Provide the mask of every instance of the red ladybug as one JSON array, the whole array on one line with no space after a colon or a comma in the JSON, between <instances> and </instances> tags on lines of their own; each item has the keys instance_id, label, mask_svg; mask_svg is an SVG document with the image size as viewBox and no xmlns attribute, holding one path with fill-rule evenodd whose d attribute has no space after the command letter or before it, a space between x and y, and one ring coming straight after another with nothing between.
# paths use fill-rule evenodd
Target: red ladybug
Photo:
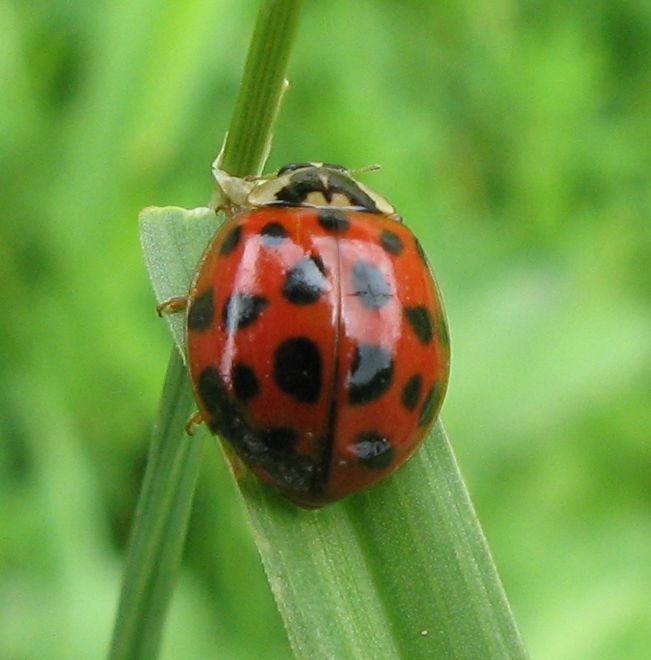
<instances>
[{"instance_id":1,"label":"red ladybug","mask_svg":"<svg viewBox=\"0 0 651 660\"><path fill-rule=\"evenodd\" d=\"M321 163L288 164L270 179L236 180L242 185L236 211L219 229L203 257L189 293L186 315L188 364L200 414L212 431L226 439L249 467L296 504L306 507L320 507L380 481L410 458L437 417L447 387L450 355L447 326L439 292L420 244L388 202L352 178L344 167Z\"/></svg>"}]
</instances>

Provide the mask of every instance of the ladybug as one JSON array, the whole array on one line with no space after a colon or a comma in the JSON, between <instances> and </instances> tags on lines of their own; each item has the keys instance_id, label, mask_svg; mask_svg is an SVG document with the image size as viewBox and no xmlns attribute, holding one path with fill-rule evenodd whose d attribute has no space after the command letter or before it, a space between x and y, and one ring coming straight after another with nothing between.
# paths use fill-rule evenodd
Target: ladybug
<instances>
[{"instance_id":1,"label":"ladybug","mask_svg":"<svg viewBox=\"0 0 651 660\"><path fill-rule=\"evenodd\" d=\"M270 178L236 179L241 188L231 197L232 211L203 255L186 302L187 360L200 417L214 433L227 440L250 469L296 504L310 508L321 507L382 480L411 457L436 419L447 388L450 355L448 333L441 297L420 244L387 201L356 180L341 166L324 163L298 163L285 166Z\"/></svg>"}]
</instances>

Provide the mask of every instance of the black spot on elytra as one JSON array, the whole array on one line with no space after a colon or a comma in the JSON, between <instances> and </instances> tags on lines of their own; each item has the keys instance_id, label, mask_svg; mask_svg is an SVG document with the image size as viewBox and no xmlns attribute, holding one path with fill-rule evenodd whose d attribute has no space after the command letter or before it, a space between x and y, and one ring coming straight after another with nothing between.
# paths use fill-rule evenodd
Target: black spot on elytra
<instances>
[{"instance_id":1,"label":"black spot on elytra","mask_svg":"<svg viewBox=\"0 0 651 660\"><path fill-rule=\"evenodd\" d=\"M403 406L412 412L416 407L420 398L422 386L422 378L420 374L414 374L407 382L403 388L401 399Z\"/></svg>"},{"instance_id":2,"label":"black spot on elytra","mask_svg":"<svg viewBox=\"0 0 651 660\"><path fill-rule=\"evenodd\" d=\"M268 300L260 295L239 293L230 295L224 306L222 316L225 329L229 332L240 330L254 323L263 312L269 304Z\"/></svg>"},{"instance_id":3,"label":"black spot on elytra","mask_svg":"<svg viewBox=\"0 0 651 660\"><path fill-rule=\"evenodd\" d=\"M220 251L220 255L227 255L234 251L238 245L241 239L242 229L240 224L233 229L229 232L221 246Z\"/></svg>"},{"instance_id":4,"label":"black spot on elytra","mask_svg":"<svg viewBox=\"0 0 651 660\"><path fill-rule=\"evenodd\" d=\"M294 453L298 437L297 432L289 427L279 427L269 429L261 434L261 439L269 451L276 457L287 457Z\"/></svg>"},{"instance_id":5,"label":"black spot on elytra","mask_svg":"<svg viewBox=\"0 0 651 660\"><path fill-rule=\"evenodd\" d=\"M329 287L329 283L324 275L325 271L323 262L319 256L312 256L298 262L294 267L287 272L282 292L284 297L291 303L298 305L307 305L316 302Z\"/></svg>"},{"instance_id":6,"label":"black spot on elytra","mask_svg":"<svg viewBox=\"0 0 651 660\"><path fill-rule=\"evenodd\" d=\"M380 398L392 384L394 371L394 362L392 352L382 346L371 344L360 344L356 349L347 383L349 402L354 405L363 405L374 401Z\"/></svg>"},{"instance_id":7,"label":"black spot on elytra","mask_svg":"<svg viewBox=\"0 0 651 660\"><path fill-rule=\"evenodd\" d=\"M358 434L353 448L362 464L373 469L384 469L390 466L394 459L394 451L389 440L376 431L369 431Z\"/></svg>"},{"instance_id":8,"label":"black spot on elytra","mask_svg":"<svg viewBox=\"0 0 651 660\"><path fill-rule=\"evenodd\" d=\"M393 296L393 292L389 283L385 275L372 263L364 261L358 261L353 268L352 277L353 295L358 296L363 305L369 309L378 309L385 305Z\"/></svg>"},{"instance_id":9,"label":"black spot on elytra","mask_svg":"<svg viewBox=\"0 0 651 660\"><path fill-rule=\"evenodd\" d=\"M197 383L197 387L199 395L207 411L213 415L217 414L224 406L225 401L228 399L226 390L222 379L218 371L213 367L206 367L200 374Z\"/></svg>"},{"instance_id":10,"label":"black spot on elytra","mask_svg":"<svg viewBox=\"0 0 651 660\"><path fill-rule=\"evenodd\" d=\"M249 401L259 394L260 388L258 380L254 371L250 366L242 363L238 363L234 365L232 372L232 378L233 388L236 396L240 401L245 402Z\"/></svg>"},{"instance_id":11,"label":"black spot on elytra","mask_svg":"<svg viewBox=\"0 0 651 660\"><path fill-rule=\"evenodd\" d=\"M317 490L315 486L321 472L321 468L312 457L302 455L296 451L286 455L267 451L266 455L259 455L257 462L264 470L272 476L274 483L281 491L285 491L293 499L292 495L298 495L301 501L310 500L304 495L313 495Z\"/></svg>"},{"instance_id":12,"label":"black spot on elytra","mask_svg":"<svg viewBox=\"0 0 651 660\"><path fill-rule=\"evenodd\" d=\"M291 429L283 427L267 429L260 429L248 424L240 407L229 397L224 383L218 371L213 367L208 367L200 373L197 383L199 395L209 416L207 421L212 431L226 439L249 465L260 468L266 472L280 488L290 494L309 494L313 492L321 474L321 468L311 457L298 454L294 450L298 435Z\"/></svg>"},{"instance_id":13,"label":"black spot on elytra","mask_svg":"<svg viewBox=\"0 0 651 660\"><path fill-rule=\"evenodd\" d=\"M399 236L390 230L384 230L380 236L380 244L386 251L393 255L397 256L401 254L403 250L403 242Z\"/></svg>"},{"instance_id":14,"label":"black spot on elytra","mask_svg":"<svg viewBox=\"0 0 651 660\"><path fill-rule=\"evenodd\" d=\"M213 290L210 288L194 298L188 311L187 322L188 329L192 331L202 331L208 329L212 324L214 317L214 313Z\"/></svg>"},{"instance_id":15,"label":"black spot on elytra","mask_svg":"<svg viewBox=\"0 0 651 660\"><path fill-rule=\"evenodd\" d=\"M230 439L237 434L242 425L241 411L228 395L224 382L216 368L211 366L205 368L200 374L197 381L197 388L199 396L208 415L207 423L213 432Z\"/></svg>"},{"instance_id":16,"label":"black spot on elytra","mask_svg":"<svg viewBox=\"0 0 651 660\"><path fill-rule=\"evenodd\" d=\"M318 269L321 273L321 274L325 276L327 271L323 260L320 255L314 253L310 255L310 260L312 260Z\"/></svg>"},{"instance_id":17,"label":"black spot on elytra","mask_svg":"<svg viewBox=\"0 0 651 660\"><path fill-rule=\"evenodd\" d=\"M270 222L263 227L260 232L264 244L270 247L274 247L279 245L286 239L288 238L288 233L281 223L275 222Z\"/></svg>"},{"instance_id":18,"label":"black spot on elytra","mask_svg":"<svg viewBox=\"0 0 651 660\"><path fill-rule=\"evenodd\" d=\"M337 209L320 209L318 213L319 223L325 230L335 233L344 233L350 228L350 222L345 213Z\"/></svg>"},{"instance_id":19,"label":"black spot on elytra","mask_svg":"<svg viewBox=\"0 0 651 660\"><path fill-rule=\"evenodd\" d=\"M431 424L438 409L440 404L441 394L441 389L440 384L436 381L428 393L423 404L419 421L419 426L426 427Z\"/></svg>"},{"instance_id":20,"label":"black spot on elytra","mask_svg":"<svg viewBox=\"0 0 651 660\"><path fill-rule=\"evenodd\" d=\"M313 403L317 401L321 392L322 366L322 359L318 348L314 342L304 337L297 337L286 340L277 347L274 356L274 379L280 389L302 403Z\"/></svg>"},{"instance_id":21,"label":"black spot on elytra","mask_svg":"<svg viewBox=\"0 0 651 660\"><path fill-rule=\"evenodd\" d=\"M405 313L410 324L421 342L425 344L431 342L433 335L433 323L430 311L424 306L405 307Z\"/></svg>"},{"instance_id":22,"label":"black spot on elytra","mask_svg":"<svg viewBox=\"0 0 651 660\"><path fill-rule=\"evenodd\" d=\"M246 462L255 467L260 468L270 476L276 486L290 494L304 494L313 492L315 480L320 472L320 468L311 457L302 455L295 451L295 445L299 436L292 429L283 427L267 429L259 429L243 424L236 428L232 436L227 438Z\"/></svg>"}]
</instances>

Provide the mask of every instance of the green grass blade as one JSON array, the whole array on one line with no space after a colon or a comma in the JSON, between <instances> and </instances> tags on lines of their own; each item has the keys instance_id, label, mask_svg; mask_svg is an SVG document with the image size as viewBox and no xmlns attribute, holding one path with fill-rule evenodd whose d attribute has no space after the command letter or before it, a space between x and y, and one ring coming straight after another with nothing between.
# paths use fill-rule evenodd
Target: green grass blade
<instances>
[{"instance_id":1,"label":"green grass blade","mask_svg":"<svg viewBox=\"0 0 651 660\"><path fill-rule=\"evenodd\" d=\"M466 491L445 432L439 422L423 448L403 470L379 486L319 511L305 511L292 506L246 471L237 473L263 562L297 657L388 658L518 658L527 657L487 546ZM215 221L209 210L149 209L141 218L142 230L151 237L145 245L168 245L169 251L158 255L159 270L151 278L162 280L164 290L175 276L183 277L185 265L204 244L206 227ZM186 247L193 231L198 238L188 257L173 251L178 237L184 235ZM172 327L177 343L182 343L182 329ZM187 289L187 279L175 285L181 290Z\"/></svg>"},{"instance_id":2,"label":"green grass blade","mask_svg":"<svg viewBox=\"0 0 651 660\"><path fill-rule=\"evenodd\" d=\"M140 238L145 260L156 298L160 302L187 295L189 284L204 250L219 225L218 216L209 208L197 208L190 212L177 207L167 207L162 209L151 207L143 210L140 215ZM164 314L165 321L170 325L179 355L183 357L185 348L184 323L184 314Z\"/></svg>"},{"instance_id":3,"label":"green grass blade","mask_svg":"<svg viewBox=\"0 0 651 660\"><path fill-rule=\"evenodd\" d=\"M184 426L192 410L193 400L187 386L187 373L181 360L175 354L170 361L160 407L159 421L153 430L146 472L132 530L123 586L110 655L112 659L153 658L157 655L170 593L173 588L185 539L190 509L200 462L202 443L196 439L186 438L184 442L179 442L179 429Z\"/></svg>"},{"instance_id":4,"label":"green grass blade","mask_svg":"<svg viewBox=\"0 0 651 660\"><path fill-rule=\"evenodd\" d=\"M516 626L442 426L438 423L425 446L401 472L379 486L317 513L290 510L258 484L252 484L245 490L252 495L246 499L269 578L286 623L292 643L300 658L314 657L325 648L329 657L364 658L517 658L526 657Z\"/></svg>"},{"instance_id":5,"label":"green grass blade","mask_svg":"<svg viewBox=\"0 0 651 660\"><path fill-rule=\"evenodd\" d=\"M183 434L183 429L193 410L194 403L187 381L187 371L181 358L183 349L183 315L167 315L177 346L171 356L160 406L158 421L153 430L146 472L131 534L119 608L116 620L110 656L113 660L131 658L153 658L157 655L166 614L181 558L202 451L202 435L188 437ZM187 293L187 285L178 286L190 280L204 246L217 227L217 219L213 210L205 208L188 213L180 209L171 208L162 213L146 210L141 214L140 227L141 241L158 300L163 301ZM189 221L179 222L187 217Z\"/></svg>"}]
</instances>

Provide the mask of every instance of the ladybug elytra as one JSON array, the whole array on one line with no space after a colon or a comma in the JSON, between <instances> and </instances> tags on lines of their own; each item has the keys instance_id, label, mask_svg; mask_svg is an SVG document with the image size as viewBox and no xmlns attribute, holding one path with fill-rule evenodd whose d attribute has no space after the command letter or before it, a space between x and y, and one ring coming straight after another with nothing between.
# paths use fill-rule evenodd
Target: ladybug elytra
<instances>
[{"instance_id":1,"label":"ladybug elytra","mask_svg":"<svg viewBox=\"0 0 651 660\"><path fill-rule=\"evenodd\" d=\"M446 321L439 293L420 244L387 201L351 177L344 167L321 163L301 163L284 166L273 178L240 179L239 197L230 196L236 209L218 230L201 261L187 298L186 320L188 364L200 415L214 433L224 437L252 470L298 505L317 508L384 479L412 455L438 415L447 386L450 354Z\"/></svg>"}]
</instances>

